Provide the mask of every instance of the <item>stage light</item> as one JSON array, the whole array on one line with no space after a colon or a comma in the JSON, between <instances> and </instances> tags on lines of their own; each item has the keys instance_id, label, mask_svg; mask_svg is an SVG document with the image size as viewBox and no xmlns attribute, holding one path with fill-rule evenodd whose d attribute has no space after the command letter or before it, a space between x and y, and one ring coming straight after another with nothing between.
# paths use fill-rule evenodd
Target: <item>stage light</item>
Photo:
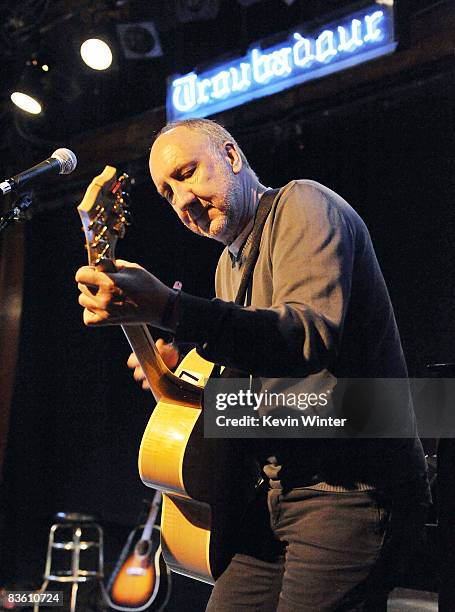
<instances>
[{"instance_id":1,"label":"stage light","mask_svg":"<svg viewBox=\"0 0 455 612\"><path fill-rule=\"evenodd\" d=\"M153 22L141 22L137 23L133 23L117 24L116 28L125 58L130 59L141 59L159 57L163 55L163 52L157 30Z\"/></svg>"},{"instance_id":2,"label":"stage light","mask_svg":"<svg viewBox=\"0 0 455 612\"><path fill-rule=\"evenodd\" d=\"M16 91L11 94L11 99L14 104L21 109L28 113L36 115L42 113L42 106L38 100L34 98L29 95L22 92Z\"/></svg>"},{"instance_id":3,"label":"stage light","mask_svg":"<svg viewBox=\"0 0 455 612\"><path fill-rule=\"evenodd\" d=\"M83 42L80 49L80 53L83 60L90 68L101 71L107 69L111 66L113 57L112 52L108 44L102 40L96 38L92 38Z\"/></svg>"},{"instance_id":4,"label":"stage light","mask_svg":"<svg viewBox=\"0 0 455 612\"><path fill-rule=\"evenodd\" d=\"M33 57L25 62L24 69L20 77L13 87L14 89L10 96L11 101L19 108L28 114L39 115L45 111L46 85L49 78L48 74L45 74L41 69L42 62Z\"/></svg>"}]
</instances>

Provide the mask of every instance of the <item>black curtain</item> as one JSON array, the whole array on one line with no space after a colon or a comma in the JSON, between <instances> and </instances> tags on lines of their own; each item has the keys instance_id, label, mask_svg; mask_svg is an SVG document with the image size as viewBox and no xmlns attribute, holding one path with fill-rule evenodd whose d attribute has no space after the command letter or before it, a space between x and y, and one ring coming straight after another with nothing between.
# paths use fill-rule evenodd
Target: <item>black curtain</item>
<instances>
[{"instance_id":1,"label":"black curtain","mask_svg":"<svg viewBox=\"0 0 455 612\"><path fill-rule=\"evenodd\" d=\"M8 573L26 572L27 551L39 541L44 542L51 517L58 510L84 511L120 525L134 524L143 498L151 496L137 475L137 449L153 404L152 395L142 392L132 380L125 364L130 350L119 328L87 329L82 324L74 273L86 261L77 211L65 208L35 218L27 227L25 285L21 343L3 492L8 540ZM255 146L256 139L243 126L233 130L263 182L275 188L294 178L310 178L326 184L347 199L367 222L392 297L411 375L422 375L425 362L454 360L455 319L453 312L455 273L453 240L455 209L453 205L455 158L450 133L454 118L449 96L440 91L435 96L397 100L393 106L321 115L277 142L272 126L262 129L263 146ZM220 249L218 244L192 235L180 224L168 206L156 196L151 181L140 178L132 193L133 226L117 249L117 256L141 263L167 283L182 279L185 291L209 298L213 293L213 274ZM42 569L44 548L40 549L39 573Z\"/></svg>"}]
</instances>

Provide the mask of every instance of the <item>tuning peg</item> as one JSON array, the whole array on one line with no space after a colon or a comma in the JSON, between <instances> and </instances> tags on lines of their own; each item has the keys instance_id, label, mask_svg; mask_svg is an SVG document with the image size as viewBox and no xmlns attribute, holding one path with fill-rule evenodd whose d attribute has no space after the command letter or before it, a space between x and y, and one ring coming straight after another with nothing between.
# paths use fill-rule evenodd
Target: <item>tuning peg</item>
<instances>
[{"instance_id":1,"label":"tuning peg","mask_svg":"<svg viewBox=\"0 0 455 612\"><path fill-rule=\"evenodd\" d=\"M101 247L103 247L108 243L104 240L98 240L100 241L95 241L91 243L90 244L90 248L93 249L97 249Z\"/></svg>"},{"instance_id":2,"label":"tuning peg","mask_svg":"<svg viewBox=\"0 0 455 612\"><path fill-rule=\"evenodd\" d=\"M125 173L124 172L118 179L121 186L122 192L127 191L128 191L130 186L132 182L129 176Z\"/></svg>"},{"instance_id":3,"label":"tuning peg","mask_svg":"<svg viewBox=\"0 0 455 612\"><path fill-rule=\"evenodd\" d=\"M124 208L128 208L130 204L130 197L128 193L124 192L123 191L120 201L122 205Z\"/></svg>"},{"instance_id":4,"label":"tuning peg","mask_svg":"<svg viewBox=\"0 0 455 612\"><path fill-rule=\"evenodd\" d=\"M127 225L131 225L132 220L132 216L131 213L128 209L124 209L123 212L121 219L121 221Z\"/></svg>"},{"instance_id":5,"label":"tuning peg","mask_svg":"<svg viewBox=\"0 0 455 612\"><path fill-rule=\"evenodd\" d=\"M99 218L97 217L89 224L88 229L90 231L95 230L93 229L99 228L104 226L104 222Z\"/></svg>"}]
</instances>

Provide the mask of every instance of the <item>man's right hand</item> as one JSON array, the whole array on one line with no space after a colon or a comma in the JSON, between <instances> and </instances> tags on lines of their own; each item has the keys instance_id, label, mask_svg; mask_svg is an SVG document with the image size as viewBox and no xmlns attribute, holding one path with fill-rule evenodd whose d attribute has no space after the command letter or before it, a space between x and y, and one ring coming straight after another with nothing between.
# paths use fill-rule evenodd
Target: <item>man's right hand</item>
<instances>
[{"instance_id":1,"label":"man's right hand","mask_svg":"<svg viewBox=\"0 0 455 612\"><path fill-rule=\"evenodd\" d=\"M167 343L161 338L156 341L156 347L166 366L172 370L177 366L180 356L177 347L172 343ZM150 389L147 380L134 352L129 357L127 363L128 367L134 371L133 376L136 381L142 383L142 388L145 390Z\"/></svg>"}]
</instances>

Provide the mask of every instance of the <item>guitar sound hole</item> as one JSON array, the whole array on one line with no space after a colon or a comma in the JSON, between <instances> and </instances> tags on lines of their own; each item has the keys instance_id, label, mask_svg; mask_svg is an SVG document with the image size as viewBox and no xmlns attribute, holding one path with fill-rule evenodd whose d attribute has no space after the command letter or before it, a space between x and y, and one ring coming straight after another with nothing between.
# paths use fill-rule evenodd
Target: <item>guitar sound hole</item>
<instances>
[{"instance_id":1,"label":"guitar sound hole","mask_svg":"<svg viewBox=\"0 0 455 612\"><path fill-rule=\"evenodd\" d=\"M149 550L149 542L147 541L143 541L143 540L138 542L137 547L137 554L141 556L143 556L147 554Z\"/></svg>"}]
</instances>

